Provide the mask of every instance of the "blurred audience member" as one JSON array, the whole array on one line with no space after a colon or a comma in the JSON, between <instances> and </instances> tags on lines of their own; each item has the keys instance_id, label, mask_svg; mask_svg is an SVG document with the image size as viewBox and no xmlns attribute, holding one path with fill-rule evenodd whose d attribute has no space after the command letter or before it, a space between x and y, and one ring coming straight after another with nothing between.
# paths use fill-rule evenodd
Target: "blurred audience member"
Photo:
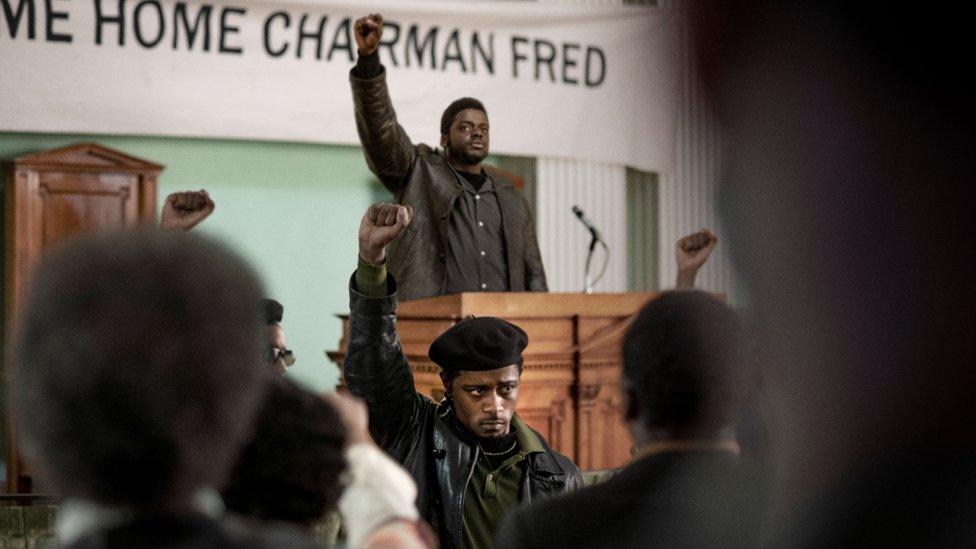
<instances>
[{"instance_id":1,"label":"blurred audience member","mask_svg":"<svg viewBox=\"0 0 976 549\"><path fill-rule=\"evenodd\" d=\"M339 505L348 535L348 546L353 549L363 548L372 549L395 548L409 549L438 548L437 539L432 529L420 517L416 507L417 487L411 475L377 446L369 433L367 406L362 400L343 393L327 394L330 402L338 409L347 433L346 455L349 471L349 481L339 501Z\"/></svg>"},{"instance_id":2,"label":"blurred audience member","mask_svg":"<svg viewBox=\"0 0 976 549\"><path fill-rule=\"evenodd\" d=\"M160 224L161 230L188 231L195 227L215 211L215 204L206 190L170 193L164 201ZM264 339L267 346L265 361L267 365L281 375L296 361L293 352L287 348L284 332L280 324L283 317L283 305L274 299L262 299L265 320Z\"/></svg>"},{"instance_id":3,"label":"blurred audience member","mask_svg":"<svg viewBox=\"0 0 976 549\"><path fill-rule=\"evenodd\" d=\"M976 545L976 426L973 416L973 389L976 385L976 340L971 332L976 313L976 263L972 258L972 209L976 199L972 162L976 144L976 86L966 67L971 66L971 19L962 4L937 8L841 2L716 2L701 0L693 4L695 48L700 58L704 88L713 99L726 150L721 203L738 270L749 292L777 414L774 443L780 476L776 493L777 524L773 545L800 547L847 546L960 547Z\"/></svg>"},{"instance_id":4,"label":"blurred audience member","mask_svg":"<svg viewBox=\"0 0 976 549\"><path fill-rule=\"evenodd\" d=\"M288 522L310 530L335 508L341 491L340 476L345 468L344 454L345 432L337 410L323 398L304 389L284 378L277 378L272 383L261 410L251 442L245 447L223 495L227 509L240 515L266 521Z\"/></svg>"},{"instance_id":5,"label":"blurred audience member","mask_svg":"<svg viewBox=\"0 0 976 549\"><path fill-rule=\"evenodd\" d=\"M294 354L287 346L283 329L280 324L283 318L283 306L274 299L263 299L263 303L265 314L264 340L266 344L265 363L277 373L282 374L296 361Z\"/></svg>"},{"instance_id":6,"label":"blurred audience member","mask_svg":"<svg viewBox=\"0 0 976 549\"><path fill-rule=\"evenodd\" d=\"M754 468L740 460L735 431L752 376L744 356L739 322L733 310L712 296L698 291L675 291L662 294L643 309L624 338L622 383L624 416L637 447L634 461L605 483L573 493L510 512L499 530L497 546L505 548L571 547L575 548L698 547L748 547L758 544L763 510L762 485L755 482Z\"/></svg>"},{"instance_id":7,"label":"blurred audience member","mask_svg":"<svg viewBox=\"0 0 976 549\"><path fill-rule=\"evenodd\" d=\"M262 292L251 270L243 261L212 242L171 232L127 232L101 234L68 241L43 259L34 272L15 342L10 384L11 412L19 427L23 450L43 481L64 500L56 527L60 544L71 548L262 547L304 547L310 543L291 530L252 530L223 517L220 499L213 489L223 483L247 437L270 376L260 362L258 298Z\"/></svg>"}]
</instances>

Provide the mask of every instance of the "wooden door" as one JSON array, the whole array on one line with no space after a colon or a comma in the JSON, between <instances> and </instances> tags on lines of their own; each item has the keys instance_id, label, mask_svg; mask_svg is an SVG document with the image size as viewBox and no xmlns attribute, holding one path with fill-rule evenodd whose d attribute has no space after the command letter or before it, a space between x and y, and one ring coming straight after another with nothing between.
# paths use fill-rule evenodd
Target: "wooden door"
<instances>
[{"instance_id":1,"label":"wooden door","mask_svg":"<svg viewBox=\"0 0 976 549\"><path fill-rule=\"evenodd\" d=\"M22 305L31 269L48 249L66 237L87 232L131 226L142 223L155 223L156 185L162 166L95 144L81 144L25 156L3 163L4 184L5 266L5 336L9 342L11 328ZM26 493L32 490L30 474L16 452L16 435L8 424L5 430L7 455L7 493Z\"/></svg>"}]
</instances>

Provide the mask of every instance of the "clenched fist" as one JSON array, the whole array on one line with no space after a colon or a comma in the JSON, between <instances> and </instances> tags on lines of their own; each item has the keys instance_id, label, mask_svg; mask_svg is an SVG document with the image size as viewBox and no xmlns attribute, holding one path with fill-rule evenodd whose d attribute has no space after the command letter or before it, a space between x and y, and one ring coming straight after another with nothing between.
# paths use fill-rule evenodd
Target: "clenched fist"
<instances>
[{"instance_id":1,"label":"clenched fist","mask_svg":"<svg viewBox=\"0 0 976 549\"><path fill-rule=\"evenodd\" d=\"M371 14L367 16L359 19L355 22L354 29L355 38L358 49L360 55L370 55L378 49L383 29L383 17L379 14Z\"/></svg>"},{"instance_id":2,"label":"clenched fist","mask_svg":"<svg viewBox=\"0 0 976 549\"><path fill-rule=\"evenodd\" d=\"M215 204L204 189L196 192L190 191L173 193L167 196L164 202L161 215L160 228L166 230L179 230L188 231L208 217L215 210Z\"/></svg>"},{"instance_id":3,"label":"clenched fist","mask_svg":"<svg viewBox=\"0 0 976 549\"><path fill-rule=\"evenodd\" d=\"M359 231L359 248L360 258L371 264L381 264L385 259L385 247L395 239L409 224L412 218L413 210L411 206L381 203L371 205L362 219Z\"/></svg>"},{"instance_id":4,"label":"clenched fist","mask_svg":"<svg viewBox=\"0 0 976 549\"><path fill-rule=\"evenodd\" d=\"M704 228L697 232L682 238L676 243L676 257L679 271L697 270L705 263L717 243L717 236L713 234L710 230Z\"/></svg>"},{"instance_id":5,"label":"clenched fist","mask_svg":"<svg viewBox=\"0 0 976 549\"><path fill-rule=\"evenodd\" d=\"M676 258L678 271L676 288L681 289L692 289L694 285L698 270L702 267L717 244L718 237L708 229L704 228L697 232L682 238L676 243Z\"/></svg>"}]
</instances>

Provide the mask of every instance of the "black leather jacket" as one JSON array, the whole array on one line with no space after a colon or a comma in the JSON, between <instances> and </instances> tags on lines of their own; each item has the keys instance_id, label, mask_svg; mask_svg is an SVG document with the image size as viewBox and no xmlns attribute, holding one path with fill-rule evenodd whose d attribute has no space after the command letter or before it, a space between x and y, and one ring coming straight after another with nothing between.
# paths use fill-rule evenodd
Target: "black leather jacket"
<instances>
[{"instance_id":1,"label":"black leather jacket","mask_svg":"<svg viewBox=\"0 0 976 549\"><path fill-rule=\"evenodd\" d=\"M388 268L401 284L401 299L408 300L443 295L446 289L447 228L450 214L461 192L461 185L442 153L423 144L414 145L397 120L386 84L386 72L384 68L376 78L363 79L350 75L358 131L368 166L399 203L413 206L414 212L410 227L387 248ZM511 291L547 291L546 279L533 221L527 201L506 178L493 176L496 195L501 212Z\"/></svg>"},{"instance_id":2,"label":"black leather jacket","mask_svg":"<svg viewBox=\"0 0 976 549\"><path fill-rule=\"evenodd\" d=\"M420 514L430 522L440 537L441 546L448 549L461 547L462 512L465 488L481 449L464 441L455 427L453 410L445 403L436 403L415 391L412 372L402 351L396 328L396 283L391 275L387 297L369 298L356 292L354 279L350 287L350 310L348 346L343 366L345 381L352 393L364 399L368 405L371 434L380 446L409 471L418 484L417 504ZM570 459L556 452L536 433L546 452L529 454L520 490L520 501L525 502L568 491L583 485L579 469Z\"/></svg>"}]
</instances>

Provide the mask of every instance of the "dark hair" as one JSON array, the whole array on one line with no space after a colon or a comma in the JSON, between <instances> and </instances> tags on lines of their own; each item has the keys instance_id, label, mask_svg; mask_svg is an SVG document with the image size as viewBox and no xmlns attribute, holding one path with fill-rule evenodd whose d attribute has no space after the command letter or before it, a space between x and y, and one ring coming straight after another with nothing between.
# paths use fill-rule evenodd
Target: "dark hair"
<instances>
[{"instance_id":1,"label":"dark hair","mask_svg":"<svg viewBox=\"0 0 976 549\"><path fill-rule=\"evenodd\" d=\"M177 232L126 231L72 239L46 255L35 270L14 348L10 393L13 415L19 426L25 452L59 496L87 498L103 504L135 506L147 510L180 504L202 487L220 485L236 459L271 374L261 363L259 299L263 293L248 264L222 246L201 237Z\"/></svg>"},{"instance_id":2,"label":"dark hair","mask_svg":"<svg viewBox=\"0 0 976 549\"><path fill-rule=\"evenodd\" d=\"M738 414L750 376L744 370L746 362L742 360L742 346L739 320L732 309L711 295L698 291L665 292L643 308L626 334L623 344L623 380L625 388L632 390L648 427L710 436L733 423Z\"/></svg>"},{"instance_id":3,"label":"dark hair","mask_svg":"<svg viewBox=\"0 0 976 549\"><path fill-rule=\"evenodd\" d=\"M487 112L484 106L479 100L469 97L463 97L452 102L445 110L441 119L440 129L442 135L448 135L450 132L450 128L457 114L466 109L473 109L481 111L487 116Z\"/></svg>"},{"instance_id":4,"label":"dark hair","mask_svg":"<svg viewBox=\"0 0 976 549\"><path fill-rule=\"evenodd\" d=\"M244 450L223 494L227 508L239 514L265 520L284 521L310 526L319 521L328 512L334 510L341 492L340 477L345 468L344 454L345 432L336 409L318 395L314 394L279 376L273 383L258 418L254 436Z\"/></svg>"},{"instance_id":5,"label":"dark hair","mask_svg":"<svg viewBox=\"0 0 976 549\"><path fill-rule=\"evenodd\" d=\"M283 318L283 305L275 300L273 299L266 298L261 300L266 325L270 325L279 324Z\"/></svg>"}]
</instances>

